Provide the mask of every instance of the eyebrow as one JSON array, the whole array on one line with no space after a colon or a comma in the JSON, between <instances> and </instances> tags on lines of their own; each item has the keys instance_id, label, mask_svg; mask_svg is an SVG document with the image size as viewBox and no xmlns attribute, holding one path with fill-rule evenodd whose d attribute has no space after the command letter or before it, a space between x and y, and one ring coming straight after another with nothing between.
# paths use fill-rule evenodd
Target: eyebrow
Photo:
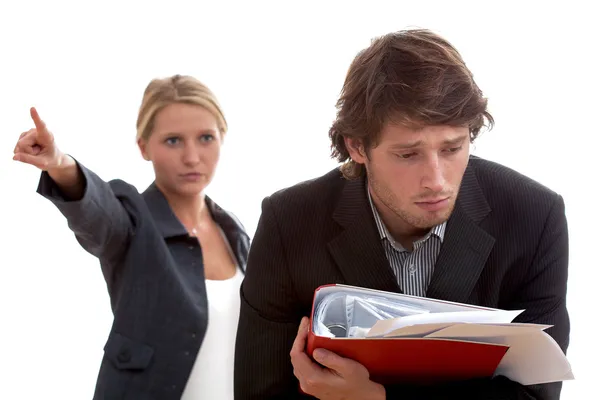
<instances>
[{"instance_id":1,"label":"eyebrow","mask_svg":"<svg viewBox=\"0 0 600 400\"><path fill-rule=\"evenodd\" d=\"M424 144L423 140L410 143L401 143L391 146L392 149L400 150L407 149L413 149L423 145ZM462 135L452 139L447 139L442 142L442 145L446 146L451 145L457 145L463 142L467 139L467 136Z\"/></svg>"},{"instance_id":2,"label":"eyebrow","mask_svg":"<svg viewBox=\"0 0 600 400\"><path fill-rule=\"evenodd\" d=\"M167 131L160 134L163 136L181 136L185 135L181 132L175 131ZM195 133L200 134L211 134L216 135L217 133L218 132L214 130L209 128L210 129L201 130Z\"/></svg>"}]
</instances>

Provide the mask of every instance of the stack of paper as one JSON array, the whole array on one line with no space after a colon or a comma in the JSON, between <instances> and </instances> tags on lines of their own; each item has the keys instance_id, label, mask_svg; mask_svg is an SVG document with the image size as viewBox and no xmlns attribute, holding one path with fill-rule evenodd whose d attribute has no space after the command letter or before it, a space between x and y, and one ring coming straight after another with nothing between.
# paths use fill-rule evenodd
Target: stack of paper
<instances>
[{"instance_id":1,"label":"stack of paper","mask_svg":"<svg viewBox=\"0 0 600 400\"><path fill-rule=\"evenodd\" d=\"M370 372L372 379L381 383L431 383L502 375L514 381L527 385L573 379L570 364L557 343L544 331L549 325L511 323L523 310L508 311L385 292L344 285L325 285L315 291L307 351L310 355L315 348L325 348L362 363Z\"/></svg>"}]
</instances>

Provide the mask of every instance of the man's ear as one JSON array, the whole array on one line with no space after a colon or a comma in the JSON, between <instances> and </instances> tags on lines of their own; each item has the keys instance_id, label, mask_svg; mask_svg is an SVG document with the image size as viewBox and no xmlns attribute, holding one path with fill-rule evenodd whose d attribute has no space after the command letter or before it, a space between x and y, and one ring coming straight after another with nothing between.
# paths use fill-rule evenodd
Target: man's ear
<instances>
[{"instance_id":1,"label":"man's ear","mask_svg":"<svg viewBox=\"0 0 600 400\"><path fill-rule=\"evenodd\" d=\"M363 144L360 139L354 138L344 137L345 144L348 151L352 160L357 163L361 164L365 164L367 160L366 152Z\"/></svg>"},{"instance_id":2,"label":"man's ear","mask_svg":"<svg viewBox=\"0 0 600 400\"><path fill-rule=\"evenodd\" d=\"M149 161L150 159L147 152L147 141L141 138L137 140L137 143L141 154L144 159L144 160Z\"/></svg>"}]
</instances>

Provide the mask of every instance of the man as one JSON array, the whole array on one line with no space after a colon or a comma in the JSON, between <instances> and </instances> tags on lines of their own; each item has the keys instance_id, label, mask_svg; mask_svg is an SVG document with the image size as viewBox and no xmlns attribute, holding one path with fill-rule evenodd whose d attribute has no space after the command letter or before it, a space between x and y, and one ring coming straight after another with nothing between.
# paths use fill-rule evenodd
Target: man
<instances>
[{"instance_id":1,"label":"man","mask_svg":"<svg viewBox=\"0 0 600 400\"><path fill-rule=\"evenodd\" d=\"M570 328L566 304L568 237L563 199L558 194L506 167L469 155L470 144L485 126L494 124L486 102L458 52L446 40L427 30L411 30L384 35L359 54L349 69L339 102L337 119L330 130L333 152L343 166L321 177L278 192L262 201L262 214L249 255L246 277L241 289L242 305L236 346L235 399L301 398L301 391L321 399L559 399L561 383L525 387L504 377L500 377L428 386L407 385L383 386L370 380L364 366L326 351L314 353L315 363L304 351L314 291L319 285L338 283L504 309L525 309L516 321L554 325L547 331L566 353Z\"/></svg>"}]
</instances>

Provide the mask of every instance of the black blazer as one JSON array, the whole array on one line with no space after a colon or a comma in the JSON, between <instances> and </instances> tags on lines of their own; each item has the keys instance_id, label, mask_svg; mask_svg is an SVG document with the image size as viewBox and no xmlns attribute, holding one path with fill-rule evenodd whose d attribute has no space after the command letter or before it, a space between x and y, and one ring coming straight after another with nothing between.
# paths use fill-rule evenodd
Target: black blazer
<instances>
[{"instance_id":1,"label":"black blazer","mask_svg":"<svg viewBox=\"0 0 600 400\"><path fill-rule=\"evenodd\" d=\"M201 250L197 239L189 236L186 230L172 212L164 196L153 183L142 195L132 186L120 180L105 182L92 172L80 165L86 184L85 193L82 200L66 202L59 189L46 172L42 173L38 192L53 202L67 219L69 226L84 249L99 259L110 297L114 320L104 349L105 353L100 367L94 398L99 400L136 399L180 399L207 328L207 300ZM230 214L206 197L207 204L214 219L224 231L240 267L245 270L249 240L241 224Z\"/></svg>"},{"instance_id":2,"label":"black blazer","mask_svg":"<svg viewBox=\"0 0 600 400\"><path fill-rule=\"evenodd\" d=\"M367 198L364 179L346 181L337 169L322 177L278 192L263 201L261 218L251 247L245 279L241 287L242 304L236 349L235 400L289 398L298 398L298 383L293 374L289 353L301 318L310 314L314 290L322 284L341 283L394 292L400 291L385 255ZM554 192L508 168L476 157L471 157L463 179L456 207L447 224L445 237L427 293L427 297L505 309L526 309L516 321L555 325L547 331L566 352L570 328L566 304L568 249L568 236L563 199ZM407 385L386 387L388 399L559 399L561 383L525 387L501 377L423 388Z\"/></svg>"}]
</instances>

